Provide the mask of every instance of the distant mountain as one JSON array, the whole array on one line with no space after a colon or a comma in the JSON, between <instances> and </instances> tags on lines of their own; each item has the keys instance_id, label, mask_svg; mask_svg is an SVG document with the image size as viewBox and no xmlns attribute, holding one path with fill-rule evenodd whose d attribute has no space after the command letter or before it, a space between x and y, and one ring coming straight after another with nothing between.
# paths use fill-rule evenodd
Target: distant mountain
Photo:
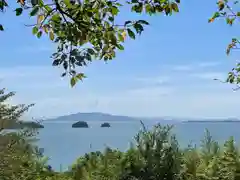
<instances>
[{"instance_id":1,"label":"distant mountain","mask_svg":"<svg viewBox=\"0 0 240 180\"><path fill-rule=\"evenodd\" d=\"M48 121L102 121L106 122L117 121L128 121L139 120L141 119L125 116L113 115L104 113L92 112L88 113L78 113L74 114L66 115L51 119L45 120Z\"/></svg>"},{"instance_id":2,"label":"distant mountain","mask_svg":"<svg viewBox=\"0 0 240 180\"><path fill-rule=\"evenodd\" d=\"M47 122L56 121L65 121L63 122L69 121L73 122L82 121L100 121L112 123L110 122L115 121L141 121L139 120L148 121L154 121L155 123L160 122L164 124L174 124L188 121L189 119L191 122L191 118L184 118L170 117L164 116L166 117L132 117L128 116L114 115L105 113L97 112L83 112L79 113L67 115L66 115L54 118L44 120Z\"/></svg>"},{"instance_id":3,"label":"distant mountain","mask_svg":"<svg viewBox=\"0 0 240 180\"><path fill-rule=\"evenodd\" d=\"M74 122L81 121L98 121L109 122L109 123L113 121L139 121L141 120L146 121L148 120L156 122L160 122L164 124L169 124L184 123L209 122L240 122L240 120L236 118L219 118L211 119L201 118L203 119L195 118L187 118L167 117L131 117L127 116L115 115L105 113L97 112L82 112L84 113L79 113L61 116L56 118L53 118L45 120L45 121L49 122L54 121L70 121Z\"/></svg>"},{"instance_id":4,"label":"distant mountain","mask_svg":"<svg viewBox=\"0 0 240 180\"><path fill-rule=\"evenodd\" d=\"M156 122L175 123L181 122L181 120L176 118L164 117L131 117L127 116L115 115L105 113L95 112L85 112L83 113L79 113L61 116L56 118L53 118L45 120L45 121L49 122L52 121L70 121L74 122L81 121L98 121L109 122L109 123L113 121L138 121L142 120L145 121L150 120Z\"/></svg>"}]
</instances>

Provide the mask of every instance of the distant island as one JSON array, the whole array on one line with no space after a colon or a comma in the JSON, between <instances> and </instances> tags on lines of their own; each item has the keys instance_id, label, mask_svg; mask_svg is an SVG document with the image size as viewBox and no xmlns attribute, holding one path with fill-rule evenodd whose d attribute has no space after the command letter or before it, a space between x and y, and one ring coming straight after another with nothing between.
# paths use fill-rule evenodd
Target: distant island
<instances>
[{"instance_id":1,"label":"distant island","mask_svg":"<svg viewBox=\"0 0 240 180\"><path fill-rule=\"evenodd\" d=\"M44 126L36 122L30 121L21 121L5 120L0 120L0 126L1 126L5 129L14 129L29 128L44 128Z\"/></svg>"},{"instance_id":2,"label":"distant island","mask_svg":"<svg viewBox=\"0 0 240 180\"><path fill-rule=\"evenodd\" d=\"M111 123L104 122L106 123L102 123L101 126L102 127L111 127L110 124Z\"/></svg>"},{"instance_id":3,"label":"distant island","mask_svg":"<svg viewBox=\"0 0 240 180\"><path fill-rule=\"evenodd\" d=\"M72 128L88 128L89 127L87 122L83 121L79 121L77 122L72 124Z\"/></svg>"},{"instance_id":4,"label":"distant island","mask_svg":"<svg viewBox=\"0 0 240 180\"><path fill-rule=\"evenodd\" d=\"M200 119L188 117L180 117L182 118L166 116L164 117L133 117L121 115L117 115L99 112L80 112L78 113L65 115L45 120L47 122L55 122L53 121L60 122L71 122L75 124L74 121L79 120L77 121L90 122L97 122L103 123L107 122L111 123L116 122L139 122L140 124L140 120L144 120L142 122L153 121L156 123L172 124L181 123L205 123L210 122L214 123L223 122L229 123L234 122L240 122L240 120L236 118L224 118L226 119L220 118L211 119L207 118L200 118Z\"/></svg>"},{"instance_id":5,"label":"distant island","mask_svg":"<svg viewBox=\"0 0 240 180\"><path fill-rule=\"evenodd\" d=\"M121 121L135 121L140 119L138 118L125 116L115 115L105 113L95 112L83 112L79 113L67 115L62 116L45 120L46 121L53 121L51 122L58 121L75 121L75 120L88 122L93 121L101 121L102 123L106 122Z\"/></svg>"}]
</instances>

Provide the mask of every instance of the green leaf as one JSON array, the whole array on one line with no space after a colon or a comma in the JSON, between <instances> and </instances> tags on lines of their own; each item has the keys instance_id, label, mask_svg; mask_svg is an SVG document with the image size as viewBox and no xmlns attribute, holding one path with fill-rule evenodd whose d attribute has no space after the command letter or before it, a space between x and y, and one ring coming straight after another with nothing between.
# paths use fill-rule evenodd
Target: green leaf
<instances>
[{"instance_id":1,"label":"green leaf","mask_svg":"<svg viewBox=\"0 0 240 180\"><path fill-rule=\"evenodd\" d=\"M35 26L34 28L33 26L32 32L34 35L37 34L38 30L39 29Z\"/></svg>"},{"instance_id":2,"label":"green leaf","mask_svg":"<svg viewBox=\"0 0 240 180\"><path fill-rule=\"evenodd\" d=\"M110 31L112 32L109 32L109 38L111 39L111 43L114 45L118 44L117 43L117 40L115 35L114 32Z\"/></svg>"},{"instance_id":3,"label":"green leaf","mask_svg":"<svg viewBox=\"0 0 240 180\"><path fill-rule=\"evenodd\" d=\"M124 25L125 26L126 26L131 23L133 22L131 21L126 21Z\"/></svg>"},{"instance_id":4,"label":"green leaf","mask_svg":"<svg viewBox=\"0 0 240 180\"><path fill-rule=\"evenodd\" d=\"M53 64L52 62L52 66L57 66L61 64L61 59L54 59Z\"/></svg>"},{"instance_id":5,"label":"green leaf","mask_svg":"<svg viewBox=\"0 0 240 180\"><path fill-rule=\"evenodd\" d=\"M148 13L151 12L152 6L149 4L148 3L145 7L145 11Z\"/></svg>"},{"instance_id":6,"label":"green leaf","mask_svg":"<svg viewBox=\"0 0 240 180\"><path fill-rule=\"evenodd\" d=\"M1 0L0 3L0 9L1 11L5 9L4 8L8 6L8 5L5 0Z\"/></svg>"},{"instance_id":7,"label":"green leaf","mask_svg":"<svg viewBox=\"0 0 240 180\"><path fill-rule=\"evenodd\" d=\"M173 10L173 11L178 12L179 12L179 9L177 4L176 3L172 3L171 6Z\"/></svg>"},{"instance_id":8,"label":"green leaf","mask_svg":"<svg viewBox=\"0 0 240 180\"><path fill-rule=\"evenodd\" d=\"M38 4L41 8L42 6L43 8L44 4L43 0L38 0Z\"/></svg>"},{"instance_id":9,"label":"green leaf","mask_svg":"<svg viewBox=\"0 0 240 180\"><path fill-rule=\"evenodd\" d=\"M0 26L0 31L4 31L3 25L1 23Z\"/></svg>"},{"instance_id":10,"label":"green leaf","mask_svg":"<svg viewBox=\"0 0 240 180\"><path fill-rule=\"evenodd\" d=\"M124 38L121 33L118 33L118 40L122 42L124 42Z\"/></svg>"},{"instance_id":11,"label":"green leaf","mask_svg":"<svg viewBox=\"0 0 240 180\"><path fill-rule=\"evenodd\" d=\"M231 18L226 18L226 20L227 24L232 25L235 19L236 18L229 19Z\"/></svg>"},{"instance_id":12,"label":"green leaf","mask_svg":"<svg viewBox=\"0 0 240 180\"><path fill-rule=\"evenodd\" d=\"M114 3L118 6L123 6L123 5L119 3Z\"/></svg>"},{"instance_id":13,"label":"green leaf","mask_svg":"<svg viewBox=\"0 0 240 180\"><path fill-rule=\"evenodd\" d=\"M218 4L219 11L222 11L225 7L225 5L223 1L219 1Z\"/></svg>"},{"instance_id":14,"label":"green leaf","mask_svg":"<svg viewBox=\"0 0 240 180\"><path fill-rule=\"evenodd\" d=\"M116 45L119 50L124 50L124 47L120 44L118 44Z\"/></svg>"},{"instance_id":15,"label":"green leaf","mask_svg":"<svg viewBox=\"0 0 240 180\"><path fill-rule=\"evenodd\" d=\"M114 17L109 17L108 20L112 22L114 21Z\"/></svg>"},{"instance_id":16,"label":"green leaf","mask_svg":"<svg viewBox=\"0 0 240 180\"><path fill-rule=\"evenodd\" d=\"M87 52L85 56L88 61L92 61L92 58L90 54L88 53Z\"/></svg>"},{"instance_id":17,"label":"green leaf","mask_svg":"<svg viewBox=\"0 0 240 180\"><path fill-rule=\"evenodd\" d=\"M167 15L171 15L172 10L168 5L165 9L165 14Z\"/></svg>"},{"instance_id":18,"label":"green leaf","mask_svg":"<svg viewBox=\"0 0 240 180\"><path fill-rule=\"evenodd\" d=\"M128 28L127 31L130 38L135 39L135 35L133 31L132 30Z\"/></svg>"},{"instance_id":19,"label":"green leaf","mask_svg":"<svg viewBox=\"0 0 240 180\"><path fill-rule=\"evenodd\" d=\"M42 15L38 15L37 20L37 24L39 24L40 25L43 21L45 17L45 16L41 14Z\"/></svg>"},{"instance_id":20,"label":"green leaf","mask_svg":"<svg viewBox=\"0 0 240 180\"><path fill-rule=\"evenodd\" d=\"M82 81L84 79L82 78L86 78L87 77L83 74L85 73L80 73L78 74L74 77Z\"/></svg>"},{"instance_id":21,"label":"green leaf","mask_svg":"<svg viewBox=\"0 0 240 180\"><path fill-rule=\"evenodd\" d=\"M141 13L143 10L143 3L139 2L141 3L137 3L139 4L137 5L132 6L132 9L131 10L136 12L137 13Z\"/></svg>"},{"instance_id":22,"label":"green leaf","mask_svg":"<svg viewBox=\"0 0 240 180\"><path fill-rule=\"evenodd\" d=\"M89 54L94 55L95 53L96 52L92 49L90 48L87 50Z\"/></svg>"},{"instance_id":23,"label":"green leaf","mask_svg":"<svg viewBox=\"0 0 240 180\"><path fill-rule=\"evenodd\" d=\"M70 0L65 0L63 1L66 6L71 6Z\"/></svg>"},{"instance_id":24,"label":"green leaf","mask_svg":"<svg viewBox=\"0 0 240 180\"><path fill-rule=\"evenodd\" d=\"M14 10L16 11L16 16L18 16L22 14L23 10L22 8L18 8Z\"/></svg>"},{"instance_id":25,"label":"green leaf","mask_svg":"<svg viewBox=\"0 0 240 180\"><path fill-rule=\"evenodd\" d=\"M37 37L40 38L42 35L42 31L40 31L37 33Z\"/></svg>"},{"instance_id":26,"label":"green leaf","mask_svg":"<svg viewBox=\"0 0 240 180\"><path fill-rule=\"evenodd\" d=\"M53 21L57 21L57 22L61 20L59 19L61 19L59 14L54 14L51 19Z\"/></svg>"},{"instance_id":27,"label":"green leaf","mask_svg":"<svg viewBox=\"0 0 240 180\"><path fill-rule=\"evenodd\" d=\"M137 33L141 34L141 33L144 29L142 25L138 23L136 23L135 22L134 27L137 32Z\"/></svg>"},{"instance_id":28,"label":"green leaf","mask_svg":"<svg viewBox=\"0 0 240 180\"><path fill-rule=\"evenodd\" d=\"M34 7L32 11L30 12L30 16L35 16L38 12L39 11L39 7L35 6L37 7Z\"/></svg>"},{"instance_id":29,"label":"green leaf","mask_svg":"<svg viewBox=\"0 0 240 180\"><path fill-rule=\"evenodd\" d=\"M221 13L218 12L214 13L214 14L212 18L214 18L214 19L219 17L221 15L219 14Z\"/></svg>"},{"instance_id":30,"label":"green leaf","mask_svg":"<svg viewBox=\"0 0 240 180\"><path fill-rule=\"evenodd\" d=\"M65 77L67 73L65 72L61 74L61 77Z\"/></svg>"},{"instance_id":31,"label":"green leaf","mask_svg":"<svg viewBox=\"0 0 240 180\"><path fill-rule=\"evenodd\" d=\"M119 11L119 9L115 6L114 5L111 9L111 11L113 15L117 15Z\"/></svg>"},{"instance_id":32,"label":"green leaf","mask_svg":"<svg viewBox=\"0 0 240 180\"><path fill-rule=\"evenodd\" d=\"M39 0L31 0L31 2L32 6L36 6L39 2Z\"/></svg>"},{"instance_id":33,"label":"green leaf","mask_svg":"<svg viewBox=\"0 0 240 180\"><path fill-rule=\"evenodd\" d=\"M49 28L47 24L46 24L42 26L42 28L47 35Z\"/></svg>"},{"instance_id":34,"label":"green leaf","mask_svg":"<svg viewBox=\"0 0 240 180\"><path fill-rule=\"evenodd\" d=\"M53 42L54 38L54 34L51 30L49 33L49 37L51 41L52 40Z\"/></svg>"},{"instance_id":35,"label":"green leaf","mask_svg":"<svg viewBox=\"0 0 240 180\"><path fill-rule=\"evenodd\" d=\"M52 8L50 6L46 5L44 7L46 11L50 12L51 10L52 12Z\"/></svg>"},{"instance_id":36,"label":"green leaf","mask_svg":"<svg viewBox=\"0 0 240 180\"><path fill-rule=\"evenodd\" d=\"M107 6L112 6L113 3L110 1L108 1L106 2Z\"/></svg>"},{"instance_id":37,"label":"green leaf","mask_svg":"<svg viewBox=\"0 0 240 180\"><path fill-rule=\"evenodd\" d=\"M138 20L138 23L145 24L145 25L149 25L150 24L146 21L144 20Z\"/></svg>"},{"instance_id":38,"label":"green leaf","mask_svg":"<svg viewBox=\"0 0 240 180\"><path fill-rule=\"evenodd\" d=\"M71 87L74 87L76 85L77 79L74 77L72 77L70 81Z\"/></svg>"}]
</instances>

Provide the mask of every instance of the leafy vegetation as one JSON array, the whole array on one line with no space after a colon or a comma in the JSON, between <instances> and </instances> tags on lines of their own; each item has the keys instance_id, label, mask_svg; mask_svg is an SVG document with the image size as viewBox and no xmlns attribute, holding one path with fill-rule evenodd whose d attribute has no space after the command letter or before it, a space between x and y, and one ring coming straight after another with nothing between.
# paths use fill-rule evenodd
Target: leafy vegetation
<instances>
[{"instance_id":1,"label":"leafy vegetation","mask_svg":"<svg viewBox=\"0 0 240 180\"><path fill-rule=\"evenodd\" d=\"M13 121L19 122L23 113L29 109L32 105L19 105L13 106L6 104L6 100L15 94L12 92L6 94L3 88L0 93L0 179L7 180L17 179L24 180L28 180L32 179L41 180L65 179L70 180L97 180L101 179L118 180L157 180L161 179L174 180L236 180L240 179L240 156L238 148L235 146L233 136L222 145L212 139L208 130L200 148L194 147L189 147L185 149L180 149L176 138L171 132L171 126L166 126L156 125L151 131L144 128L135 136L136 144L132 146L125 152L108 148L103 152L91 152L77 159L67 172L54 172L47 164L47 160L32 143L36 132L32 129L27 128L13 132L5 131L6 124ZM179 12L179 0L140 0L123 1L113 0L87 0L83 1L73 0L54 0L50 2L39 0L18 0L19 7L15 9L16 16L20 16L24 10L28 12L30 16L36 19L36 23L28 26L32 27L32 32L37 38L41 38L44 34L48 36L50 40L58 45L56 52L52 54L53 62L53 66L58 66L62 65L64 70L62 76L71 75L71 85L74 86L78 80L82 80L85 76L83 72L77 73L76 67L86 66L95 59L107 61L111 60L115 57L118 50L124 50L124 43L127 37L134 39L144 31L144 27L150 24L144 20L129 20L127 19L122 22L117 22L116 18L121 10L120 6L127 6L133 13L144 13L151 15L158 13L163 13L170 16L173 12ZM228 25L232 25L240 16L240 12L234 10L238 3L238 1L231 3L227 0L218 0L218 10L208 22L212 22L218 18L225 18ZM240 81L240 63L230 72L227 82L239 85ZM240 41L234 37L227 49L227 55L233 49L238 49ZM7 0L0 0L0 10L3 11L9 6ZM0 24L0 31L4 31L4 26Z\"/></svg>"},{"instance_id":2,"label":"leafy vegetation","mask_svg":"<svg viewBox=\"0 0 240 180\"><path fill-rule=\"evenodd\" d=\"M103 152L95 152L89 153L84 156L79 158L72 166L68 172L71 178L75 180L82 179L109 179L127 180L131 179L140 180L153 180L166 179L191 180L228 179L238 179L239 177L240 159L239 152L231 136L222 146L213 140L208 130L206 132L200 148L190 146L185 149L180 149L175 136L171 134L171 126L165 126L157 125L151 130L146 130L140 131L135 138L136 144L131 147L125 152L120 152L120 151L108 148Z\"/></svg>"},{"instance_id":3,"label":"leafy vegetation","mask_svg":"<svg viewBox=\"0 0 240 180\"><path fill-rule=\"evenodd\" d=\"M127 37L134 39L144 31L144 27L150 24L144 20L131 20L127 19L122 22L116 20L120 12L122 6L128 7L132 13L152 15L162 13L167 16L171 15L175 12L179 12L179 8L180 0L127 0L123 1L117 0L53 0L49 1L45 0L16 0L19 6L14 11L16 16L20 16L25 11L29 12L29 16L36 19L36 23L28 26L32 27L32 32L37 38L41 38L44 34L48 36L50 40L57 44L56 52L52 54L53 66L62 66L64 70L61 76L71 75L70 83L72 87L80 80L87 77L83 72L77 72L75 68L86 66L94 60L102 60L106 61L114 59L118 50L124 50L124 43ZM238 10L239 0L217 0L217 5L218 9L208 21L213 23L215 19L224 18L227 24L231 26L240 18L240 11ZM237 64L228 74L226 82L237 85L237 89L240 88L240 63ZM240 40L237 38L233 38L227 48L226 53L229 54L232 49L239 49ZM0 0L0 10L5 11L8 6L8 0ZM4 26L0 23L0 31L4 31Z\"/></svg>"},{"instance_id":4,"label":"leafy vegetation","mask_svg":"<svg viewBox=\"0 0 240 180\"><path fill-rule=\"evenodd\" d=\"M199 148L190 146L185 149L180 149L178 142L175 135L171 133L172 126L162 126L158 124L149 130L144 127L135 137L135 143L131 145L127 151L123 152L116 149L107 148L102 152L90 152L79 158L70 166L68 171L62 172L54 172L47 164L47 158L36 154L31 148L26 149L22 143L14 147L15 151L11 152L7 151L1 152L1 170L3 170L0 175L1 179L18 179L23 180L27 179L46 180L99 180L103 179L108 180L157 180L161 179L178 180L218 180L240 179L240 156L239 151L234 142L233 136L222 145L212 139L210 132L207 130ZM3 161L2 157L10 157L7 155L11 155L12 161ZM14 137L21 139L22 137L15 133ZM28 142L29 147L32 147L31 142ZM19 157L19 159L13 159L12 157ZM19 168L8 168L17 166Z\"/></svg>"},{"instance_id":5,"label":"leafy vegetation","mask_svg":"<svg viewBox=\"0 0 240 180\"><path fill-rule=\"evenodd\" d=\"M232 26L237 23L240 19L239 2L238 0L218 0L217 3L217 7L218 9L209 20L210 23L215 21L217 19L224 19L229 26ZM240 63L238 62L234 68L228 73L228 77L226 81L228 83L233 84L237 86L235 90L239 89L240 87L239 85L240 81ZM232 50L240 49L239 48L240 42L239 38L234 37L233 39L232 37L231 43L227 46L226 53L228 56Z\"/></svg>"},{"instance_id":6,"label":"leafy vegetation","mask_svg":"<svg viewBox=\"0 0 240 180\"><path fill-rule=\"evenodd\" d=\"M81 80L86 77L83 72L77 73L75 68L85 66L94 60L102 60L106 61L111 60L115 57L118 50L124 50L123 44L128 35L131 39L135 39L137 34L140 35L144 30L144 26L149 25L147 21L141 19L139 20L131 20L127 19L122 22L118 22L116 18L119 14L122 6L127 6L132 13L145 13L150 15L158 13L163 13L168 16L175 12L179 12L178 4L180 3L180 0L140 0L142 1L134 0L127 1L113 0L54 0L50 1L40 0L18 0L19 7L15 9L16 16L20 16L23 11L27 11L30 17L36 18L36 23L28 26L32 27L32 33L39 38L44 34L48 36L51 41L58 44L56 52L52 54L53 61L52 66L58 66L62 65L64 69L62 76L71 75L71 85L74 86L78 80ZM0 0L0 10L4 11L8 5L8 0ZM0 23L0 30L3 31L4 27Z\"/></svg>"},{"instance_id":7,"label":"leafy vegetation","mask_svg":"<svg viewBox=\"0 0 240 180\"><path fill-rule=\"evenodd\" d=\"M6 101L16 93L12 92L6 93L5 89L1 89L0 92L0 153L0 179L2 180L23 179L27 180L37 177L37 175L41 174L45 165L46 160L42 159L44 157L40 153L38 149L32 142L36 141L35 140L35 136L37 132L35 129L30 126L22 126L22 129L16 129L12 131L6 130L6 127L14 122L17 124L21 124L21 117L29 108L33 106L33 104L27 105L22 104L18 105L9 105Z\"/></svg>"},{"instance_id":8,"label":"leafy vegetation","mask_svg":"<svg viewBox=\"0 0 240 180\"><path fill-rule=\"evenodd\" d=\"M32 28L32 32L37 38L41 38L44 34L48 36L50 40L57 44L56 52L52 54L53 66L62 66L64 70L61 76L71 75L70 83L72 87L80 80L87 77L83 72L77 72L75 68L86 66L94 60L102 60L107 61L115 58L117 51L124 50L124 43L127 37L134 39L144 31L144 27L150 24L144 20L131 20L127 19L122 22L116 20L121 10L121 6L127 7L133 13L152 15L162 13L167 16L171 15L175 12L179 12L179 8L180 0L127 0L123 1L117 0L53 0L49 1L45 0L16 0L19 6L14 11L16 16L20 16L25 11L29 12L29 16L35 18L36 24L27 25ZM224 18L227 24L231 26L240 18L240 11L238 11L239 1L233 0L218 0L217 5L218 9L208 21L213 23L215 19ZM237 64L228 74L227 83L236 84L238 90L240 81L240 63ZM225 53L229 54L232 49L239 49L240 40L237 38L233 38ZM8 0L0 0L0 10L5 11L8 6ZM0 31L4 31L4 26L0 23Z\"/></svg>"}]
</instances>

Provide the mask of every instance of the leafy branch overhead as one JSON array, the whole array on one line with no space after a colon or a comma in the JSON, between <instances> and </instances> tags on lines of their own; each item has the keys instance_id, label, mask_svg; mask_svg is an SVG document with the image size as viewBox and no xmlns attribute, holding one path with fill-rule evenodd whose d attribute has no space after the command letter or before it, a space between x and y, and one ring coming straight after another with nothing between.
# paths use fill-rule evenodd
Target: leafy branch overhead
<instances>
[{"instance_id":1,"label":"leafy branch overhead","mask_svg":"<svg viewBox=\"0 0 240 180\"><path fill-rule=\"evenodd\" d=\"M221 18L225 20L227 24L231 26L235 23L239 23L240 17L239 5L239 1L219 0L217 3L218 10L217 10L209 20L209 23L213 22L217 19L219 19ZM236 67L235 67L228 73L228 77L226 80L227 83L238 85L236 89L239 89L240 77L240 63L237 63ZM227 46L226 53L228 55L229 55L232 49L239 49L240 42L238 38L232 38L231 43Z\"/></svg>"},{"instance_id":2,"label":"leafy branch overhead","mask_svg":"<svg viewBox=\"0 0 240 180\"><path fill-rule=\"evenodd\" d=\"M36 24L28 25L32 27L32 33L39 38L44 34L48 36L51 41L58 44L56 52L52 54L53 62L53 66L58 66L62 65L64 69L63 77L68 74L72 75L71 84L73 87L78 79L82 80L85 76L82 72L79 75L76 71L76 67L81 67L86 65L93 60L102 60L107 61L115 58L117 50L124 50L123 44L128 35L132 39L134 39L144 31L144 26L149 25L148 21L142 20L136 20L132 21L127 19L122 24L116 23L116 17L119 14L121 6L128 6L132 12L139 13L144 13L151 15L158 13L163 13L166 15L170 15L174 12L180 12L178 7L180 0L170 1L172 0L133 0L124 2L119 0L87 0L83 1L79 0L54 0L50 1L38 0L33 0L29 1L25 0L18 0L17 2L21 6L15 9L16 16L20 16L23 11L28 11L29 15L36 18ZM6 0L0 0L0 10L5 10L8 5ZM0 30L4 30L3 25L0 25Z\"/></svg>"}]
</instances>

